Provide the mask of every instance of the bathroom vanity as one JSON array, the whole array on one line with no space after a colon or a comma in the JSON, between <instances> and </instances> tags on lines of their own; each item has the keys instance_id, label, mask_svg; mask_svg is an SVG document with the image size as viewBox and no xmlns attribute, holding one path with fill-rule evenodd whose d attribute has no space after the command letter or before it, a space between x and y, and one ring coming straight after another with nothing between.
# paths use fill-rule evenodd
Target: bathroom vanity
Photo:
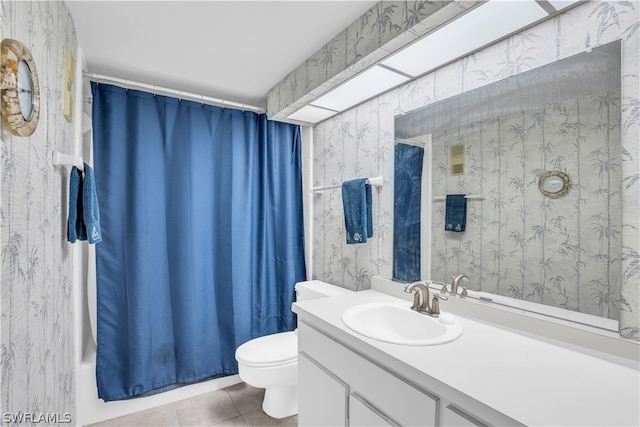
<instances>
[{"instance_id":1,"label":"bathroom vanity","mask_svg":"<svg viewBox=\"0 0 640 427\"><path fill-rule=\"evenodd\" d=\"M453 313L464 329L462 335L454 341L432 346L417 346L393 344L365 337L346 327L342 320L342 313L351 307L367 303L390 302L397 303L405 300L373 289L346 295L294 304L293 309L298 315L299 355L299 425L330 425L375 426L398 425L447 426L524 425L587 426L640 425L640 373L637 359L632 358L637 345L631 342L631 357L606 357L591 349L582 350L576 345L564 345L554 340L511 329ZM443 312L447 311L447 301L440 306Z\"/></svg>"}]
</instances>

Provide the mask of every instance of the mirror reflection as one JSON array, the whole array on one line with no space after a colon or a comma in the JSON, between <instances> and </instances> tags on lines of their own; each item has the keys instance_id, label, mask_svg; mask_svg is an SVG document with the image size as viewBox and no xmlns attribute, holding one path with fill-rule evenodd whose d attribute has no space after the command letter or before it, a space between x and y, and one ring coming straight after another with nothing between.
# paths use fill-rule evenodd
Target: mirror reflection
<instances>
[{"instance_id":1,"label":"mirror reflection","mask_svg":"<svg viewBox=\"0 0 640 427\"><path fill-rule=\"evenodd\" d=\"M471 279L465 285L473 289L617 320L619 313L621 281L621 156L620 114L621 50L618 41L395 117L394 279L402 281L428 279L450 283L452 277L465 272ZM553 170L566 175L568 184L562 197L548 197L539 188L540 178ZM462 205L465 209L462 230L448 228L446 218L456 218ZM458 205L450 205L454 195L470 195Z\"/></svg>"}]
</instances>

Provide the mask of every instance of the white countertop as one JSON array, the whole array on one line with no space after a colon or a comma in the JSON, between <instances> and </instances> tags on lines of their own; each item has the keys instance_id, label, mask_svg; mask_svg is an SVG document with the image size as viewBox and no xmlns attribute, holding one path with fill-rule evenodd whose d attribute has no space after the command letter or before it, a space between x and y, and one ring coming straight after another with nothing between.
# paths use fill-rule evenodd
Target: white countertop
<instances>
[{"instance_id":1,"label":"white countertop","mask_svg":"<svg viewBox=\"0 0 640 427\"><path fill-rule=\"evenodd\" d=\"M640 371L577 351L523 335L467 318L456 316L463 326L462 336L450 343L432 346L407 346L385 343L359 335L345 326L341 319L342 312L352 306L365 303L387 301L398 302L403 300L372 290L333 297L296 303L292 307L301 320L332 336L344 344L357 350L409 378L428 380L435 379L525 425L566 426L640 426Z\"/></svg>"}]
</instances>

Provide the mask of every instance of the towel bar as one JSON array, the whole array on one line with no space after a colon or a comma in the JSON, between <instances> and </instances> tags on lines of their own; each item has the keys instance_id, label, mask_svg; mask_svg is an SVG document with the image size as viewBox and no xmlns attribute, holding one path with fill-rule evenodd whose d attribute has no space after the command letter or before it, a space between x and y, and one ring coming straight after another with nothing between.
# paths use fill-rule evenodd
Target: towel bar
<instances>
[{"instance_id":1,"label":"towel bar","mask_svg":"<svg viewBox=\"0 0 640 427\"><path fill-rule=\"evenodd\" d=\"M52 156L52 162L54 166L76 166L80 170L84 170L84 162L82 157L63 153L57 151L53 151Z\"/></svg>"},{"instance_id":2,"label":"towel bar","mask_svg":"<svg viewBox=\"0 0 640 427\"><path fill-rule=\"evenodd\" d=\"M478 195L465 195L465 198L468 200L482 200L486 199L482 196ZM433 200L434 202L445 201L446 199L446 197L434 197Z\"/></svg>"},{"instance_id":3,"label":"towel bar","mask_svg":"<svg viewBox=\"0 0 640 427\"><path fill-rule=\"evenodd\" d=\"M367 183L373 186L378 187L382 187L384 184L382 175L377 177L367 178ZM340 184L336 185L318 187L315 187L310 190L312 193L325 191L326 190L341 188L343 184Z\"/></svg>"}]
</instances>

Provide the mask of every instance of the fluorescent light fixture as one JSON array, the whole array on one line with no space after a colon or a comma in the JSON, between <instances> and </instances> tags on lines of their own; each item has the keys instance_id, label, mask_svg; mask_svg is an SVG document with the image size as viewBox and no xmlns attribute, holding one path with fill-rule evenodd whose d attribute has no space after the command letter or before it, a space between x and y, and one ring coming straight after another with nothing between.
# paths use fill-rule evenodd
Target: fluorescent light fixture
<instances>
[{"instance_id":1,"label":"fluorescent light fixture","mask_svg":"<svg viewBox=\"0 0 640 427\"><path fill-rule=\"evenodd\" d=\"M339 113L337 111L329 110L324 108L316 107L311 105L307 105L289 115L288 118L293 120L315 124Z\"/></svg>"},{"instance_id":2,"label":"fluorescent light fixture","mask_svg":"<svg viewBox=\"0 0 640 427\"><path fill-rule=\"evenodd\" d=\"M343 111L409 80L411 78L380 66L376 65L359 74L310 103L315 106L337 111Z\"/></svg>"},{"instance_id":3,"label":"fluorescent light fixture","mask_svg":"<svg viewBox=\"0 0 640 427\"><path fill-rule=\"evenodd\" d=\"M581 0L546 0L557 10L561 10Z\"/></svg>"},{"instance_id":4,"label":"fluorescent light fixture","mask_svg":"<svg viewBox=\"0 0 640 427\"><path fill-rule=\"evenodd\" d=\"M548 15L534 0L528 0L508 1L490 0L444 26L420 40L381 62L384 65L415 77L451 61L492 42Z\"/></svg>"}]
</instances>

